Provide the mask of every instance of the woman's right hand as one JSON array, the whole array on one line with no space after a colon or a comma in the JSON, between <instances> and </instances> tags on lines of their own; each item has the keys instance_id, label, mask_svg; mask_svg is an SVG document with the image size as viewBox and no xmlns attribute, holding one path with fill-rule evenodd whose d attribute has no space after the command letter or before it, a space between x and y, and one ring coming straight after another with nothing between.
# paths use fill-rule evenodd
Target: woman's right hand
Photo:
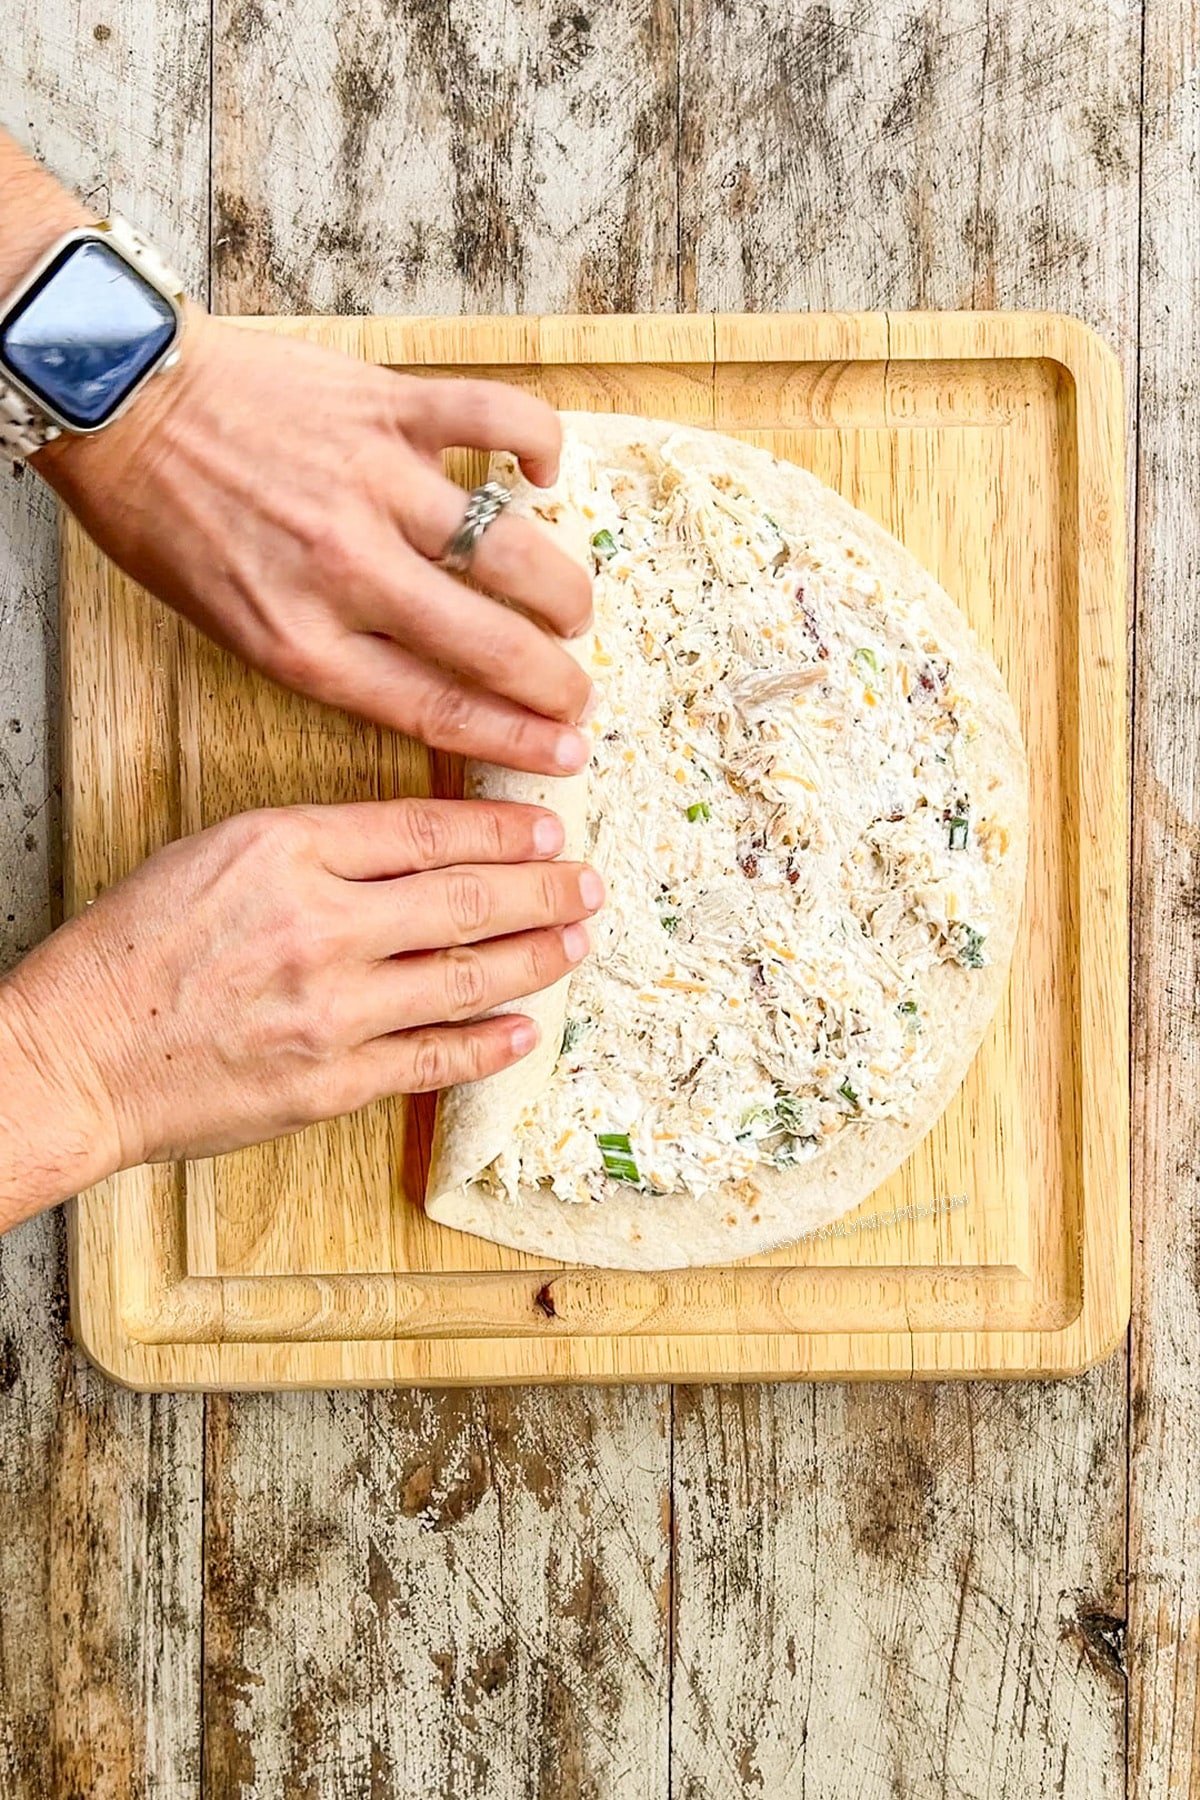
<instances>
[{"instance_id":1,"label":"woman's right hand","mask_svg":"<svg viewBox=\"0 0 1200 1800\"><path fill-rule=\"evenodd\" d=\"M91 1145L89 1165L60 1173L62 1193L41 1194L16 1217L110 1171L137 1163L212 1154L286 1133L392 1093L434 1089L491 1075L529 1053L537 1031L515 1002L563 977L588 951L585 919L602 904L601 878L582 864L553 861L562 845L562 824L548 811L514 804L404 800L248 812L163 849L33 951L0 987L0 1056L24 1056L49 1128L65 1142Z\"/></svg>"}]
</instances>

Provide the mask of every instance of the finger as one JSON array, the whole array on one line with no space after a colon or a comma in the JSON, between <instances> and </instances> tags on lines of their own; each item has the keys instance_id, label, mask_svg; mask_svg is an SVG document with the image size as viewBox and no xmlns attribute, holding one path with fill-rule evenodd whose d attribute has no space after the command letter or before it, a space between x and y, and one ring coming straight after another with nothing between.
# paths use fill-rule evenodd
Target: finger
<instances>
[{"instance_id":1,"label":"finger","mask_svg":"<svg viewBox=\"0 0 1200 1800\"><path fill-rule=\"evenodd\" d=\"M578 636L589 627L592 616L591 576L546 527L510 512L502 514L482 535L471 563L470 578L500 598L512 601L563 638ZM462 489L442 476L430 473L397 495L396 504L408 540L428 561L437 563L463 519L467 499Z\"/></svg>"},{"instance_id":2,"label":"finger","mask_svg":"<svg viewBox=\"0 0 1200 1800\"><path fill-rule=\"evenodd\" d=\"M584 669L554 638L521 613L477 593L428 562L412 556L410 574L400 590L379 585L369 598L364 618L374 630L404 641L405 647L477 685L550 718L576 723L588 711L593 685Z\"/></svg>"},{"instance_id":3,"label":"finger","mask_svg":"<svg viewBox=\"0 0 1200 1800\"><path fill-rule=\"evenodd\" d=\"M361 1087L360 1105L389 1094L433 1091L485 1078L517 1062L534 1048L540 1035L536 1023L518 1013L458 1026L445 1026L398 1032L372 1040L351 1053L350 1061Z\"/></svg>"},{"instance_id":4,"label":"finger","mask_svg":"<svg viewBox=\"0 0 1200 1800\"><path fill-rule=\"evenodd\" d=\"M362 633L347 633L321 670L319 698L371 718L388 727L414 736L429 746L524 771L559 776L577 773L587 764L591 743L582 732L542 717L507 700L468 686L386 639Z\"/></svg>"},{"instance_id":5,"label":"finger","mask_svg":"<svg viewBox=\"0 0 1200 1800\"><path fill-rule=\"evenodd\" d=\"M575 922L563 928L533 931L475 946L465 946L378 962L358 989L351 1005L351 1030L363 1040L402 1028L470 1019L552 985L579 963L591 948L587 927Z\"/></svg>"},{"instance_id":6,"label":"finger","mask_svg":"<svg viewBox=\"0 0 1200 1800\"><path fill-rule=\"evenodd\" d=\"M562 426L556 411L540 398L510 384L476 379L430 378L412 390L413 409L406 424L410 436L422 449L440 451L453 446L510 451L517 455L523 473L538 486L549 486L557 477L562 438Z\"/></svg>"},{"instance_id":7,"label":"finger","mask_svg":"<svg viewBox=\"0 0 1200 1800\"><path fill-rule=\"evenodd\" d=\"M412 874L400 880L375 882L353 895L356 941L368 957L377 958L479 942L579 920L594 914L604 901L604 884L595 870L578 863L541 862L515 866L499 864L442 868L436 873Z\"/></svg>"},{"instance_id":8,"label":"finger","mask_svg":"<svg viewBox=\"0 0 1200 1800\"><path fill-rule=\"evenodd\" d=\"M563 847L563 824L551 811L516 803L399 798L386 800L298 808L317 828L319 853L329 871L348 880L379 883L384 892L391 891L385 878L473 863L528 863L557 855Z\"/></svg>"}]
</instances>

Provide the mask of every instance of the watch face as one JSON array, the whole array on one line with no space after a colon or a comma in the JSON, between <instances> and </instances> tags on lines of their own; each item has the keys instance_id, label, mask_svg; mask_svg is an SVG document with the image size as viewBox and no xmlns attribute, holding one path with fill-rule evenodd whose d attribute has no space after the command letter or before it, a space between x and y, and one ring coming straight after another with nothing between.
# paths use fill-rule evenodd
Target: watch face
<instances>
[{"instance_id":1,"label":"watch face","mask_svg":"<svg viewBox=\"0 0 1200 1800\"><path fill-rule=\"evenodd\" d=\"M0 361L49 412L67 426L85 430L103 425L172 345L180 326L171 304L102 240L87 239L68 244L12 309L0 337Z\"/></svg>"}]
</instances>

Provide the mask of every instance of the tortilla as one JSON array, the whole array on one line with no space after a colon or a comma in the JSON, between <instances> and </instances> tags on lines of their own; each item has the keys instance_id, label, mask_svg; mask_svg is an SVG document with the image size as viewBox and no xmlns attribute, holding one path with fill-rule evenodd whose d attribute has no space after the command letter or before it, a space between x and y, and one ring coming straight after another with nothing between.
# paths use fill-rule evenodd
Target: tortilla
<instances>
[{"instance_id":1,"label":"tortilla","mask_svg":"<svg viewBox=\"0 0 1200 1800\"><path fill-rule=\"evenodd\" d=\"M951 959L937 962L921 986L921 1013L931 1060L928 1075L907 1114L856 1123L798 1162L770 1167L700 1197L687 1190L658 1193L606 1178L600 1199L574 1202L523 1181L514 1199L484 1176L553 1082L567 1006L567 981L529 1005L543 1032L533 1055L501 1075L442 1096L426 1204L431 1219L514 1248L571 1262L641 1269L724 1263L793 1241L852 1208L903 1162L940 1115L963 1079L1006 984L1024 888L1028 817L1027 770L1015 712L998 670L951 599L894 538L806 472L734 439L659 421L568 413L567 437L607 471L641 474L666 444L680 447L690 466L754 495L788 541L826 540L881 584L882 610L916 609L954 670L954 685L986 727L958 750L974 791L987 791L989 815L1004 822L1005 851L989 874L990 919L985 967L966 967ZM472 769L467 791L547 803L565 817L568 857L584 853L588 809L586 777L554 782L494 769ZM509 458L496 458L492 475L514 488L514 506L548 515L579 544L580 460L567 453L560 488L547 496L521 482Z\"/></svg>"}]
</instances>

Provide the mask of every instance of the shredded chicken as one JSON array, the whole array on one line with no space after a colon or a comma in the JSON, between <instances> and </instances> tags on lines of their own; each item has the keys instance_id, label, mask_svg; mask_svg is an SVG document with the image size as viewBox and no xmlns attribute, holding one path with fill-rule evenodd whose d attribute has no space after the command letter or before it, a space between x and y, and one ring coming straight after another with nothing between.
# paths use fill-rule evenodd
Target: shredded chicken
<instances>
[{"instance_id":1,"label":"shredded chicken","mask_svg":"<svg viewBox=\"0 0 1200 1800\"><path fill-rule=\"evenodd\" d=\"M812 1158L843 1131L910 1112L939 1057L921 1016L927 976L945 960L973 970L984 964L996 862L1008 843L1004 826L977 816L964 785L963 746L978 728L923 607L889 601L865 558L802 528L782 528L735 476L704 466L685 439L669 439L634 472L609 477L583 444L567 440L564 483L595 532L598 687L589 853L606 877L609 900L595 924L595 953L572 979L567 1030L556 1070L488 1177L515 1200L521 1184L540 1184L565 1201L601 1203L615 1181L701 1196L762 1170Z\"/></svg>"}]
</instances>

